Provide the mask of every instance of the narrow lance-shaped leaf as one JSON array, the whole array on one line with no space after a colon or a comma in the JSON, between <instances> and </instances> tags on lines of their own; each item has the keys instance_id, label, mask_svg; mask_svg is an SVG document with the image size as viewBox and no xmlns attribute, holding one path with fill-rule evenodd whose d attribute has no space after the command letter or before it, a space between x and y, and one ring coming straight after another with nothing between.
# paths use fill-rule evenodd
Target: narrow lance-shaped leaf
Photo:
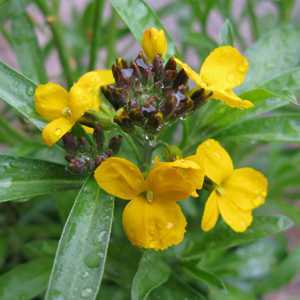
<instances>
[{"instance_id":1,"label":"narrow lance-shaped leaf","mask_svg":"<svg viewBox=\"0 0 300 300\"><path fill-rule=\"evenodd\" d=\"M278 114L268 115L258 118L256 118L255 122L252 120L245 121L227 130L221 131L223 132L217 136L219 137L226 137L226 139L245 139L259 141L266 141L289 142L300 142L300 114L294 113L289 113L283 114Z\"/></svg>"},{"instance_id":2,"label":"narrow lance-shaped leaf","mask_svg":"<svg viewBox=\"0 0 300 300\"><path fill-rule=\"evenodd\" d=\"M0 202L31 198L35 196L47 194L63 190L76 189L80 187L82 180L77 176L73 176L67 172L66 173L65 167L57 164L43 161L5 155L0 155Z\"/></svg>"},{"instance_id":3,"label":"narrow lance-shaped leaf","mask_svg":"<svg viewBox=\"0 0 300 300\"><path fill-rule=\"evenodd\" d=\"M96 299L97 294L100 286L103 274L110 237L113 215L114 202L112 198L100 190L93 178L89 178L84 184L77 197L64 228L59 244L45 300L66 299L76 299L83 298L87 300Z\"/></svg>"},{"instance_id":4,"label":"narrow lance-shaped leaf","mask_svg":"<svg viewBox=\"0 0 300 300\"><path fill-rule=\"evenodd\" d=\"M162 24L159 18L154 11L145 0L111 0L110 2L114 8L128 27L138 42L140 42L144 31L146 28L153 27L159 28L164 30L167 36L168 42L168 49L167 56L171 56L175 54L176 50L175 44L168 32L164 29Z\"/></svg>"},{"instance_id":5,"label":"narrow lance-shaped leaf","mask_svg":"<svg viewBox=\"0 0 300 300\"><path fill-rule=\"evenodd\" d=\"M26 6L23 0L11 0L10 4L14 13L11 18L12 26L11 35L12 45L15 51L17 58L17 60L23 74L24 74L33 80L37 82L46 82L46 72L41 59L42 56L32 24L26 12Z\"/></svg>"},{"instance_id":6,"label":"narrow lance-shaped leaf","mask_svg":"<svg viewBox=\"0 0 300 300\"><path fill-rule=\"evenodd\" d=\"M40 129L44 126L44 122L40 119L38 115L34 109L34 99L33 99L36 86L34 83L19 73L0 61L0 98L4 101L9 105L14 108L24 117L38 128Z\"/></svg>"},{"instance_id":7,"label":"narrow lance-shaped leaf","mask_svg":"<svg viewBox=\"0 0 300 300\"><path fill-rule=\"evenodd\" d=\"M0 299L15 300L30 300L43 293L46 288L49 276L51 269L52 262L52 258L41 258L39 259L33 260L27 263L19 265L8 272L0 276Z\"/></svg>"},{"instance_id":8,"label":"narrow lance-shaped leaf","mask_svg":"<svg viewBox=\"0 0 300 300\"><path fill-rule=\"evenodd\" d=\"M182 253L182 258L187 260L192 259L197 259L208 251L220 249L225 249L243 244L284 231L290 228L293 224L291 220L284 216L255 216L253 223L249 229L242 233L237 233L231 230L229 227L222 223L220 224L210 232L199 234L199 232L194 232L190 236L187 244Z\"/></svg>"},{"instance_id":9,"label":"narrow lance-shaped leaf","mask_svg":"<svg viewBox=\"0 0 300 300\"><path fill-rule=\"evenodd\" d=\"M137 272L134 277L131 290L131 300L146 300L148 297L151 291L158 287L167 281L170 275L171 271L168 265L163 259L160 254L152 251L145 251L142 258L141 258Z\"/></svg>"}]
</instances>

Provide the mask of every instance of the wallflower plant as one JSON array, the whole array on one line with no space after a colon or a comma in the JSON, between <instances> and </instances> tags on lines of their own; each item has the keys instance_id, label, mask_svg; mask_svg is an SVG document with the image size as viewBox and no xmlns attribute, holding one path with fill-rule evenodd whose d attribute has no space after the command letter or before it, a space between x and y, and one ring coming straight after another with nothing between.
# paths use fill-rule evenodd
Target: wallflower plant
<instances>
[{"instance_id":1,"label":"wallflower plant","mask_svg":"<svg viewBox=\"0 0 300 300\"><path fill-rule=\"evenodd\" d=\"M0 62L0 96L37 127L41 132L26 124L30 135L23 150L12 148L16 156L0 155L0 201L23 201L34 198L34 211L40 217L32 218L32 211L21 216L26 230L23 239L6 238L12 244L11 259L22 262L37 254L37 263L47 255L47 269L38 274L39 268L34 265L32 273L38 280L28 277L30 282L45 284L44 274L51 274L45 296L45 300L65 300L82 299L89 300L128 299L129 285L132 300L183 299L224 300L214 295L214 291L228 288L228 295L245 284L240 275L247 268L235 269L238 262L244 260L242 245L287 229L292 223L284 216L270 216L268 193L273 196L277 178L275 165L269 177L267 160L279 150L275 145L270 156L264 145L258 146L252 142L261 137L257 123L262 118L268 119L264 124L266 142L274 132L270 111L281 106L281 86L288 81L281 77L273 82L266 80L240 48L228 43L216 44L202 60L199 72L193 70L193 60L175 47L170 36L161 26L143 1L111 1L115 9L137 38L141 48L133 55L120 52L121 56L115 55L112 35L99 40L99 32L86 33L91 44L89 68L85 69L86 60L82 57L71 64L76 51L68 57L60 47L58 54L63 63L68 88L55 82L61 78L35 84ZM0 279L0 298L6 300L34 298L45 291L46 287L24 291L18 286L17 296L2 291L1 286L13 286ZM60 38L56 21L50 14L46 1L36 1L39 8L43 10L53 34L54 43ZM115 22L114 17L100 26L98 13L102 2L95 1L94 25L108 35ZM96 69L97 50L103 44L107 44L107 69ZM31 235L38 241L36 245L25 245L21 257L14 257L15 253ZM58 219L65 223L58 245L56 240L60 227L56 225ZM131 15L120 8L125 2L136 9ZM48 248L38 243L45 235L45 225L52 235L46 235ZM11 224L19 215L11 205L12 212L7 223ZM120 286L118 291L127 293L123 298L116 294L115 286ZM286 124L284 129L297 128L295 122ZM156 293L151 291L163 284L167 286ZM11 76L16 77L16 85L8 84ZM289 174L281 180L289 187ZM18 134L15 142L21 143L25 138ZM0 231L0 265L3 238ZM285 135L281 127L277 139ZM247 141L250 128L253 141ZM80 190L73 202L73 191ZM122 37L128 32L120 30L118 34ZM37 232L32 229L37 224L41 227ZM287 170L287 163L277 168ZM17 232L23 225L8 232ZM147 18L140 18L143 12L147 13ZM25 202L22 212L27 208ZM103 288L99 293L101 281Z\"/></svg>"},{"instance_id":2,"label":"wallflower plant","mask_svg":"<svg viewBox=\"0 0 300 300\"><path fill-rule=\"evenodd\" d=\"M59 85L52 83L38 86L35 95L36 110L44 117L52 120L43 130L43 140L50 146L66 135L78 120L87 113L92 113L101 110L100 94L101 90L111 105L111 110L115 110L114 122L137 141L149 149L142 167L147 171L152 160L153 146L147 140L156 146L159 142L157 135L161 129L169 123L196 110L211 97L222 100L226 105L242 109L254 106L250 101L240 99L231 89L243 82L248 68L247 59L231 46L224 46L216 49L204 60L199 76L186 64L173 57L165 62L163 58L167 50L167 41L163 31L155 28L150 28L145 31L141 42L143 50L133 62L127 62L122 58L118 58L110 71L92 71L82 76L72 87L69 94ZM228 225L237 232L244 232L252 222L252 210L264 202L267 192L267 180L261 173L250 168L233 169L231 158L218 142L206 139L198 148L196 154L185 159L179 157L176 161L156 162L145 179L139 168L127 159L105 155L95 161L89 169L96 167L95 178L100 187L113 196L130 201L123 212L123 227L130 241L139 247L162 250L179 243L183 240L186 224L184 215L176 202L201 193L204 177L212 181L214 187L206 202L201 227L206 232L214 227L220 214ZM97 145L97 136L103 125L100 119L90 120L90 126L96 130L95 140ZM191 92L188 82L188 77L195 81L197 88ZM70 133L65 140L65 147L72 148L67 141L74 138ZM74 165L73 159L70 166Z\"/></svg>"}]
</instances>

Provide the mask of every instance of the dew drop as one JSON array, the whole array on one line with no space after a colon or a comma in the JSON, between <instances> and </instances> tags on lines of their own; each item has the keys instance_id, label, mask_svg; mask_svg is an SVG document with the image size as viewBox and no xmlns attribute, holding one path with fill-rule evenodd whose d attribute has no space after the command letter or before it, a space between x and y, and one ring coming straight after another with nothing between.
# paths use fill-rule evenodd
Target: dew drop
<instances>
[{"instance_id":1,"label":"dew drop","mask_svg":"<svg viewBox=\"0 0 300 300\"><path fill-rule=\"evenodd\" d=\"M82 278L86 278L90 275L89 274L87 271L82 274Z\"/></svg>"},{"instance_id":2,"label":"dew drop","mask_svg":"<svg viewBox=\"0 0 300 300\"><path fill-rule=\"evenodd\" d=\"M28 96L33 96L34 95L34 91L35 91L34 87L31 86L27 88L26 92Z\"/></svg>"},{"instance_id":3,"label":"dew drop","mask_svg":"<svg viewBox=\"0 0 300 300\"><path fill-rule=\"evenodd\" d=\"M228 81L231 82L235 81L235 75L233 74L229 74L227 78Z\"/></svg>"},{"instance_id":4,"label":"dew drop","mask_svg":"<svg viewBox=\"0 0 300 300\"><path fill-rule=\"evenodd\" d=\"M81 295L83 298L87 298L88 297L92 294L93 290L90 288L84 288L86 289L82 290Z\"/></svg>"},{"instance_id":5,"label":"dew drop","mask_svg":"<svg viewBox=\"0 0 300 300\"><path fill-rule=\"evenodd\" d=\"M248 68L248 67L247 63L243 63L245 64L241 64L238 68L238 71L242 73L246 72Z\"/></svg>"},{"instance_id":6,"label":"dew drop","mask_svg":"<svg viewBox=\"0 0 300 300\"><path fill-rule=\"evenodd\" d=\"M97 251L93 251L95 252L92 252L85 257L84 261L86 265L90 268L97 268L99 265L99 256Z\"/></svg>"},{"instance_id":7,"label":"dew drop","mask_svg":"<svg viewBox=\"0 0 300 300\"><path fill-rule=\"evenodd\" d=\"M59 128L56 128L55 130L55 134L56 136L60 136L62 132L63 131Z\"/></svg>"},{"instance_id":8,"label":"dew drop","mask_svg":"<svg viewBox=\"0 0 300 300\"><path fill-rule=\"evenodd\" d=\"M166 224L166 228L169 229L170 229L175 225L173 223L169 222Z\"/></svg>"},{"instance_id":9,"label":"dew drop","mask_svg":"<svg viewBox=\"0 0 300 300\"><path fill-rule=\"evenodd\" d=\"M104 237L106 232L105 231L101 231L98 236L97 239L98 242L102 242L102 241Z\"/></svg>"},{"instance_id":10,"label":"dew drop","mask_svg":"<svg viewBox=\"0 0 300 300\"><path fill-rule=\"evenodd\" d=\"M215 152L214 151L213 155L215 158L220 159L221 157L221 155L219 153Z\"/></svg>"}]
</instances>

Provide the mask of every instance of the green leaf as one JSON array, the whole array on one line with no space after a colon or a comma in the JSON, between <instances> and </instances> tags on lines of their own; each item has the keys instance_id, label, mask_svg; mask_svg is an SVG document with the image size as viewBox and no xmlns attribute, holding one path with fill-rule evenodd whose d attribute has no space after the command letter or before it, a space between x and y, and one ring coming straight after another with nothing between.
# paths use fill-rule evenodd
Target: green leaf
<instances>
[{"instance_id":1,"label":"green leaf","mask_svg":"<svg viewBox=\"0 0 300 300\"><path fill-rule=\"evenodd\" d=\"M250 64L250 69L245 83L242 88L244 91L252 89L262 85L267 82L299 66L300 62L299 51L300 53L300 34L298 30L292 26L286 26L274 29L261 37L257 42L246 51L246 56L248 57Z\"/></svg>"},{"instance_id":2,"label":"green leaf","mask_svg":"<svg viewBox=\"0 0 300 300\"><path fill-rule=\"evenodd\" d=\"M237 125L226 130L223 130L221 134L217 135L219 138L226 137L226 139L231 139L237 140L246 139L256 141L265 141L288 142L300 142L300 113L289 113L285 114L277 114L267 115L259 117L254 120L249 120L242 122Z\"/></svg>"},{"instance_id":3,"label":"green leaf","mask_svg":"<svg viewBox=\"0 0 300 300\"><path fill-rule=\"evenodd\" d=\"M11 9L15 12L10 19L12 26L11 35L12 45L15 51L17 58L18 63L21 69L23 74L27 76L36 82L47 82L46 71L43 65L41 58L42 57L41 53L34 30L34 28L26 12L26 8L24 0L10 0Z\"/></svg>"},{"instance_id":4,"label":"green leaf","mask_svg":"<svg viewBox=\"0 0 300 300\"><path fill-rule=\"evenodd\" d=\"M206 298L196 290L189 285L185 283L178 278L174 276L172 276L170 280L166 283L157 289L153 291L149 297L149 300L181 300L185 299L190 300L206 300Z\"/></svg>"},{"instance_id":5,"label":"green leaf","mask_svg":"<svg viewBox=\"0 0 300 300\"><path fill-rule=\"evenodd\" d=\"M272 290L278 289L286 284L299 272L300 264L300 248L299 246L293 250L282 262L274 267L271 273L261 281L258 284L255 288L258 292L264 293L268 292Z\"/></svg>"},{"instance_id":6,"label":"green leaf","mask_svg":"<svg viewBox=\"0 0 300 300\"><path fill-rule=\"evenodd\" d=\"M208 284L208 286L217 288L222 290L226 290L226 288L223 281L214 274L196 266L191 264L185 264L183 267L184 272L189 276L194 279L203 283L203 282L207 284Z\"/></svg>"},{"instance_id":7,"label":"green leaf","mask_svg":"<svg viewBox=\"0 0 300 300\"><path fill-rule=\"evenodd\" d=\"M47 282L51 269L52 259L48 258L40 258L27 263L19 265L8 272L0 276L0 298L10 300L30 300L41 294L46 288Z\"/></svg>"},{"instance_id":8,"label":"green leaf","mask_svg":"<svg viewBox=\"0 0 300 300\"><path fill-rule=\"evenodd\" d=\"M57 242L58 241L49 239L50 240L37 240L26 243L22 248L22 253L28 258L35 258L48 256L50 257L54 257L57 247Z\"/></svg>"},{"instance_id":9,"label":"green leaf","mask_svg":"<svg viewBox=\"0 0 300 300\"><path fill-rule=\"evenodd\" d=\"M4 118L0 116L0 143L4 143L12 146L28 142L26 138L16 130L8 124L8 121L4 119Z\"/></svg>"},{"instance_id":10,"label":"green leaf","mask_svg":"<svg viewBox=\"0 0 300 300\"><path fill-rule=\"evenodd\" d=\"M0 202L11 201L21 199L25 199L40 195L49 194L60 190L75 189L80 187L82 181L79 177L70 175L69 173L65 171L65 167L57 164L31 159L23 158L19 157L19 158L6 155L0 155Z\"/></svg>"},{"instance_id":11,"label":"green leaf","mask_svg":"<svg viewBox=\"0 0 300 300\"><path fill-rule=\"evenodd\" d=\"M176 50L175 44L168 32L163 26L155 12L149 5L146 1L142 0L111 0L110 2L121 18L128 27L138 42L140 42L143 34L144 30L150 27L154 27L164 30L168 40L168 47L167 56L169 57L175 54Z\"/></svg>"},{"instance_id":12,"label":"green leaf","mask_svg":"<svg viewBox=\"0 0 300 300\"><path fill-rule=\"evenodd\" d=\"M161 285L167 281L170 275L171 271L167 263L163 259L159 253L151 251L145 251L140 261L139 266L137 272L134 277L131 290L131 300L146 300L151 292L153 290Z\"/></svg>"},{"instance_id":13,"label":"green leaf","mask_svg":"<svg viewBox=\"0 0 300 300\"><path fill-rule=\"evenodd\" d=\"M228 19L226 19L221 29L220 34L220 45L234 45L234 32L232 24L230 20Z\"/></svg>"},{"instance_id":14,"label":"green leaf","mask_svg":"<svg viewBox=\"0 0 300 300\"><path fill-rule=\"evenodd\" d=\"M59 244L45 300L52 300L60 298L67 299L77 299L81 297L87 300L96 298L102 279L110 237L113 215L114 202L111 197L101 191L93 178L89 178L79 192L64 228Z\"/></svg>"},{"instance_id":15,"label":"green leaf","mask_svg":"<svg viewBox=\"0 0 300 300\"><path fill-rule=\"evenodd\" d=\"M284 216L255 216L253 223L249 229L242 233L236 233L223 223L219 224L211 232L205 233L199 231L195 231L189 236L187 244L182 253L182 258L187 260L196 259L202 256L207 252L212 250L225 249L243 244L284 231L290 228L293 224L290 219Z\"/></svg>"},{"instance_id":16,"label":"green leaf","mask_svg":"<svg viewBox=\"0 0 300 300\"><path fill-rule=\"evenodd\" d=\"M40 129L43 128L45 123L41 120L37 114L34 109L34 98L33 98L36 87L34 83L16 71L11 68L0 61L0 98L4 101L9 105L14 108L24 117L38 128Z\"/></svg>"}]
</instances>

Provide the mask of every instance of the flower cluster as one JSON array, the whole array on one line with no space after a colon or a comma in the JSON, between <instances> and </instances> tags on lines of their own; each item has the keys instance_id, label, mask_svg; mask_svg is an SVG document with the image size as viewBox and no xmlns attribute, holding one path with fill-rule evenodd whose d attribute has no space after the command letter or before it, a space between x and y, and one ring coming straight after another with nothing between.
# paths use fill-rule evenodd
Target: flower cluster
<instances>
[{"instance_id":1,"label":"flower cluster","mask_svg":"<svg viewBox=\"0 0 300 300\"><path fill-rule=\"evenodd\" d=\"M158 158L152 163L152 148L145 137L158 137L157 133L166 125L194 111L211 99L219 100L231 107L242 109L252 108L253 103L236 95L233 89L243 83L248 69L247 59L236 49L230 46L217 47L204 61L198 74L186 64L175 57L166 58L168 43L163 31L152 28L145 30L141 43L143 49L133 61L127 61L121 57L117 59L111 70L101 70L88 72L79 79L68 92L62 87L54 83L48 83L37 87L35 94L35 103L36 111L49 122L42 131L43 141L50 147L62 139L66 154L66 159L70 170L81 174L94 172L95 180L102 189L113 196L129 201L123 212L123 226L129 240L138 247L162 250L181 242L184 237L187 223L178 201L193 197L197 198L202 189L207 189L210 194L205 204L201 225L203 231L209 231L216 225L219 215L235 232L243 232L251 225L253 216L253 210L264 203L267 192L267 179L258 171L251 168L234 169L232 161L228 153L216 140L208 139L199 145L195 154L182 158L179 152L168 161L162 161ZM133 137L132 141L137 141L145 159L139 167L125 158L115 156L121 147L121 135L105 134L113 127L122 133ZM193 80L196 87L191 89L188 80ZM140 133L139 137L135 136L137 128ZM109 142L104 142L109 135Z\"/></svg>"},{"instance_id":2,"label":"flower cluster","mask_svg":"<svg viewBox=\"0 0 300 300\"><path fill-rule=\"evenodd\" d=\"M252 222L252 210L264 203L267 191L267 180L261 173L251 168L233 169L231 158L218 142L210 139L205 141L199 146L195 155L169 162L156 161L150 171L146 179L137 167L128 160L117 157L109 158L98 167L95 172L95 178L101 188L107 192L119 198L130 201L125 208L123 214L123 226L128 237L134 245L141 247L161 250L181 242L184 236L186 224L186 220L177 201L185 199L189 196L197 196L199 191L203 186L203 182L205 177L213 182L214 187L206 203L201 225L204 231L211 230L215 225L220 214L224 220L235 232L244 232Z\"/></svg>"}]
</instances>

